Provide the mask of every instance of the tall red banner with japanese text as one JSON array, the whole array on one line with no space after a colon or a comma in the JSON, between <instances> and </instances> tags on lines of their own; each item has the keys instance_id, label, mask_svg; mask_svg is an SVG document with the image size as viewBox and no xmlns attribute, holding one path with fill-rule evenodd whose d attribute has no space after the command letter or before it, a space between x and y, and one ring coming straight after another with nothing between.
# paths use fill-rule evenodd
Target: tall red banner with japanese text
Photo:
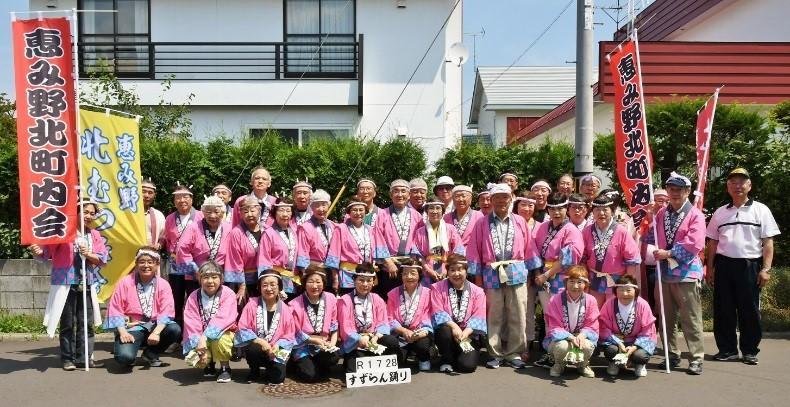
<instances>
[{"instance_id":1,"label":"tall red banner with japanese text","mask_svg":"<svg viewBox=\"0 0 790 407\"><path fill-rule=\"evenodd\" d=\"M639 226L646 213L646 206L651 202L652 160L647 135L645 109L637 44L633 39L625 42L613 53L609 56L610 68L613 77L614 97L614 113L615 151L618 180L623 190L626 202L632 213L635 226Z\"/></svg>"},{"instance_id":2,"label":"tall red banner with japanese text","mask_svg":"<svg viewBox=\"0 0 790 407\"><path fill-rule=\"evenodd\" d=\"M77 149L75 133L75 101L70 23L65 17L12 21L12 36L15 74L21 225L21 244L52 244L74 241L78 224L78 176Z\"/></svg>"},{"instance_id":3,"label":"tall red banner with japanese text","mask_svg":"<svg viewBox=\"0 0 790 407\"><path fill-rule=\"evenodd\" d=\"M695 195L694 205L701 210L703 209L705 187L707 179L707 172L709 164L711 134L719 92L718 88L712 96L698 112L698 117L696 127L697 167L697 189Z\"/></svg>"}]
</instances>

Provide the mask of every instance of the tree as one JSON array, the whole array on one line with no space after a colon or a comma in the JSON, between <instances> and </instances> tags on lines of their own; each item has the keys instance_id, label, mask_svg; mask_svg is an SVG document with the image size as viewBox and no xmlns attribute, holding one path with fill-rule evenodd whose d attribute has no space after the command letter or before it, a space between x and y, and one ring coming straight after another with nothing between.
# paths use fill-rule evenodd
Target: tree
<instances>
[{"instance_id":1,"label":"tree","mask_svg":"<svg viewBox=\"0 0 790 407\"><path fill-rule=\"evenodd\" d=\"M161 83L162 89L157 106L144 106L139 104L140 99L133 89L127 89L110 70L99 70L91 73L89 79L81 81L81 85L79 97L81 103L110 108L141 116L139 127L141 138L148 139L176 138L189 139L191 134L190 104L195 95L191 92L186 101L180 104L176 104L166 101L166 95L172 87L173 76L166 77Z\"/></svg>"},{"instance_id":2,"label":"tree","mask_svg":"<svg viewBox=\"0 0 790 407\"><path fill-rule=\"evenodd\" d=\"M573 147L565 143L548 141L536 147L522 144L509 146L498 149L479 143L460 143L454 148L447 151L443 157L436 162L434 176L451 175L457 184L473 185L475 190L481 190L488 182L496 182L501 174L505 172L511 172L519 177L521 189L529 188L530 183L538 179L545 179L552 183L561 175L573 168L573 160L574 154Z\"/></svg>"}]
</instances>

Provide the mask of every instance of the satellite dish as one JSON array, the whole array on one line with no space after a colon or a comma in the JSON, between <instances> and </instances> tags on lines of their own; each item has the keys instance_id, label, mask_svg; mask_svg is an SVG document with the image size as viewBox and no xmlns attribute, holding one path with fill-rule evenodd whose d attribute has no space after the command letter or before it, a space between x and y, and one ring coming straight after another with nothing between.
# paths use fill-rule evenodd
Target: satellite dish
<instances>
[{"instance_id":1,"label":"satellite dish","mask_svg":"<svg viewBox=\"0 0 790 407\"><path fill-rule=\"evenodd\" d=\"M447 53L446 62L452 63L459 67L467 62L469 56L469 52L467 48L460 42L456 42L448 49Z\"/></svg>"}]
</instances>

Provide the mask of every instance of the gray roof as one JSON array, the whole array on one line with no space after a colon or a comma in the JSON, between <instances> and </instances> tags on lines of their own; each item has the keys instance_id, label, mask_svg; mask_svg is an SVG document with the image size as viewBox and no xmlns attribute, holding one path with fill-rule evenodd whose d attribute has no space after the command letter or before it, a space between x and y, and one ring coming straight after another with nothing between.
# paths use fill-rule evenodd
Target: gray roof
<instances>
[{"instance_id":1,"label":"gray roof","mask_svg":"<svg viewBox=\"0 0 790 407\"><path fill-rule=\"evenodd\" d=\"M477 69L469 123L476 123L480 109L518 109L522 110L531 109L551 109L564 102L575 95L575 66L515 66L510 68L504 67L488 67L482 66ZM483 93L486 98L486 105L482 107ZM597 67L593 72L593 77L597 77Z\"/></svg>"}]
</instances>

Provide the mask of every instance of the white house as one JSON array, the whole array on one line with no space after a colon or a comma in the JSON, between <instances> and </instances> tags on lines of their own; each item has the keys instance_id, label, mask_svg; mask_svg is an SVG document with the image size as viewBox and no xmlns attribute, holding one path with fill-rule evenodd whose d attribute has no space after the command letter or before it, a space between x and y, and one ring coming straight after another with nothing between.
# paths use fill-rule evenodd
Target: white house
<instances>
[{"instance_id":1,"label":"white house","mask_svg":"<svg viewBox=\"0 0 790 407\"><path fill-rule=\"evenodd\" d=\"M489 139L494 146L499 147L512 143L512 137L521 130L556 107L575 94L575 67L561 66L523 66L505 67L492 66L477 68L469 120L467 128L475 131L477 136L482 139Z\"/></svg>"},{"instance_id":2,"label":"white house","mask_svg":"<svg viewBox=\"0 0 790 407\"><path fill-rule=\"evenodd\" d=\"M424 147L433 161L462 136L462 66L446 61L447 48L463 39L462 2L453 10L456 0L30 0L30 10L77 9L119 10L115 13L81 13L79 23L80 62L82 74L95 67L99 60L107 61L124 85L137 90L143 104L158 104L162 79L173 75L172 88L166 95L170 102L181 103L194 93L191 105L194 134L199 141L221 133L233 137L259 134L265 129L278 129L282 136L301 144L320 138L373 136L380 127L379 140L398 135L413 138ZM388 118L391 107L449 14L448 22Z\"/></svg>"}]
</instances>

